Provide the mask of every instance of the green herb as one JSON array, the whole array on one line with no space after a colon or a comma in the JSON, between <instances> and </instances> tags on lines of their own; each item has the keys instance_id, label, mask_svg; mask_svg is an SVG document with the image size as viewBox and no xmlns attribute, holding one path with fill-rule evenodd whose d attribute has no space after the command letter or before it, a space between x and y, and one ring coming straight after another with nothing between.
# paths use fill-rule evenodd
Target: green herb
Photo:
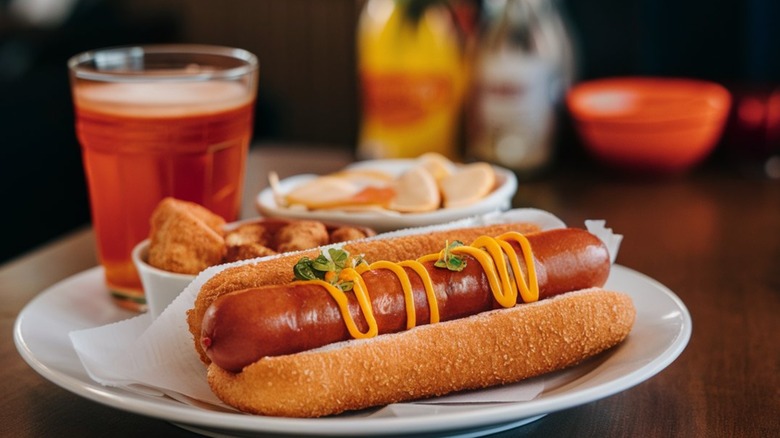
<instances>
[{"instance_id":1,"label":"green herb","mask_svg":"<svg viewBox=\"0 0 780 438\"><path fill-rule=\"evenodd\" d=\"M322 280L330 283L344 291L350 291L353 287L353 282L339 280L339 275L342 270L346 268L353 267L366 262L359 256L354 258L350 256L348 252L344 250L335 248L329 248L326 254L321 252L316 258L303 257L297 262L293 268L295 279L300 280Z\"/></svg>"},{"instance_id":2,"label":"green herb","mask_svg":"<svg viewBox=\"0 0 780 438\"><path fill-rule=\"evenodd\" d=\"M312 260L307 257L302 257L295 265L293 269L294 273L295 279L300 280L313 280L318 279L316 272L313 268L313 264Z\"/></svg>"},{"instance_id":3,"label":"green herb","mask_svg":"<svg viewBox=\"0 0 780 438\"><path fill-rule=\"evenodd\" d=\"M452 271L458 272L464 269L466 265L466 262L463 257L457 255L452 253L452 249L465 245L460 241L455 240L451 244L447 242L442 255L433 265L440 268L446 268Z\"/></svg>"}]
</instances>

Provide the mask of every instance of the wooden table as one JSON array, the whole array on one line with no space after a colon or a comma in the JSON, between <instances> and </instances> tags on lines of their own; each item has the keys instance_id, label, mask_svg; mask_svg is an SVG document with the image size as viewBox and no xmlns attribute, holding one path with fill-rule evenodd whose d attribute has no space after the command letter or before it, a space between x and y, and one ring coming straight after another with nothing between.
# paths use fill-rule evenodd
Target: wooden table
<instances>
[{"instance_id":1,"label":"wooden table","mask_svg":"<svg viewBox=\"0 0 780 438\"><path fill-rule=\"evenodd\" d=\"M593 403L550 414L536 422L500 436L631 436L654 437L685 436L776 436L780 431L780 346L776 337L780 332L780 181L748 178L720 165L704 168L683 177L664 179L629 179L591 166L552 173L545 178L522 184L514 201L516 206L532 206L550 211L571 225L581 225L586 218L604 218L614 230L626 236L617 262L655 278L675 292L686 303L693 320L693 334L687 348L678 359L658 375L630 389ZM26 303L47 287L71 275L96 265L92 231L86 227L0 267L1 322L4 333L0 362L2 401L0 412L0 435L19 437L60 436L194 436L191 432L157 419L131 414L83 399L45 380L25 364L11 341L14 320ZM251 199L265 184L265 172L277 169L282 177L303 171L328 171L338 169L351 159L345 150L314 151L299 146L275 147L254 147L250 159L243 217L255 216Z\"/></svg>"}]
</instances>

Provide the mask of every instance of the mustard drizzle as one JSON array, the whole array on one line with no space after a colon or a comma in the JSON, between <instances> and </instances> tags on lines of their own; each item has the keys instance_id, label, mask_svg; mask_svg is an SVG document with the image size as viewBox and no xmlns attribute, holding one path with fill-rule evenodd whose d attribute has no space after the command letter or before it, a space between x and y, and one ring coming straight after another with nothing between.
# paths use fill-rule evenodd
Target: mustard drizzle
<instances>
[{"instance_id":1,"label":"mustard drizzle","mask_svg":"<svg viewBox=\"0 0 780 438\"><path fill-rule=\"evenodd\" d=\"M469 254L481 264L486 275L495 300L504 308L516 306L519 296L525 303L539 301L539 287L531 245L525 236L517 232L508 232L497 237L481 236L467 246L458 246L449 250L454 254ZM378 269L388 269L396 275L402 285L407 315L407 330L416 326L416 315L410 278L404 267L408 267L419 276L425 288L430 314L430 324L437 323L440 319L438 303L434 291L431 276L422 263L437 260L443 256L444 250L440 252L427 255L415 260L410 260L397 263L386 261L378 261L370 264L362 264L354 268L344 268L339 275L339 280L353 282L352 290L357 300L368 326L367 332L361 332L348 309L348 299L346 293L329 282L321 280L306 280L305 282L319 285L325 288L336 301L350 335L356 339L375 337L378 333L378 327L373 311L369 294L361 275L367 271ZM527 282L520 266L519 258L509 241L515 241L520 245L528 277Z\"/></svg>"}]
</instances>

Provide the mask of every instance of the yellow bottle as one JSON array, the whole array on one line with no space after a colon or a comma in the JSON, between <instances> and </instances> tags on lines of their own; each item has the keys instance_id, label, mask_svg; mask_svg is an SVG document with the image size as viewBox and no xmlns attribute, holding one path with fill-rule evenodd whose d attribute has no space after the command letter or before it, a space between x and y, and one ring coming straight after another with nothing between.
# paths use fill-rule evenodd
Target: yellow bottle
<instances>
[{"instance_id":1,"label":"yellow bottle","mask_svg":"<svg viewBox=\"0 0 780 438\"><path fill-rule=\"evenodd\" d=\"M362 119L360 128L357 153L360 158L394 158L415 157L425 152L437 152L453 159L458 155L458 130L465 80L462 48L456 26L444 2L432 0L368 0L360 18L357 36L358 73L360 85Z\"/></svg>"}]
</instances>

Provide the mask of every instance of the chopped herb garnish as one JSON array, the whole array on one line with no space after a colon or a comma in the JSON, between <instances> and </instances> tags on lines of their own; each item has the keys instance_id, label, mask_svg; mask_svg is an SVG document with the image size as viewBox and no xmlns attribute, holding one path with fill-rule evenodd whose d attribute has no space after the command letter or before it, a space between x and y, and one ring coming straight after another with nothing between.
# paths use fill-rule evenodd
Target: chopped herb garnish
<instances>
[{"instance_id":1,"label":"chopped herb garnish","mask_svg":"<svg viewBox=\"0 0 780 438\"><path fill-rule=\"evenodd\" d=\"M296 280L322 280L334 285L344 291L350 291L353 287L353 281L342 281L339 275L343 269L353 267L366 262L359 256L354 258L350 256L348 252L342 249L330 248L327 253L323 252L313 260L308 257L302 257L293 268L294 274Z\"/></svg>"},{"instance_id":2,"label":"chopped herb garnish","mask_svg":"<svg viewBox=\"0 0 780 438\"><path fill-rule=\"evenodd\" d=\"M293 269L294 269L294 273L295 279L300 280L311 280L318 279L317 275L313 267L313 261L307 257L302 257L296 264Z\"/></svg>"},{"instance_id":3,"label":"chopped herb garnish","mask_svg":"<svg viewBox=\"0 0 780 438\"><path fill-rule=\"evenodd\" d=\"M433 265L440 268L446 268L452 271L458 272L464 269L466 265L466 262L464 258L453 253L452 254L452 249L465 245L460 241L455 240L451 243L447 242L444 250L440 258Z\"/></svg>"}]
</instances>

